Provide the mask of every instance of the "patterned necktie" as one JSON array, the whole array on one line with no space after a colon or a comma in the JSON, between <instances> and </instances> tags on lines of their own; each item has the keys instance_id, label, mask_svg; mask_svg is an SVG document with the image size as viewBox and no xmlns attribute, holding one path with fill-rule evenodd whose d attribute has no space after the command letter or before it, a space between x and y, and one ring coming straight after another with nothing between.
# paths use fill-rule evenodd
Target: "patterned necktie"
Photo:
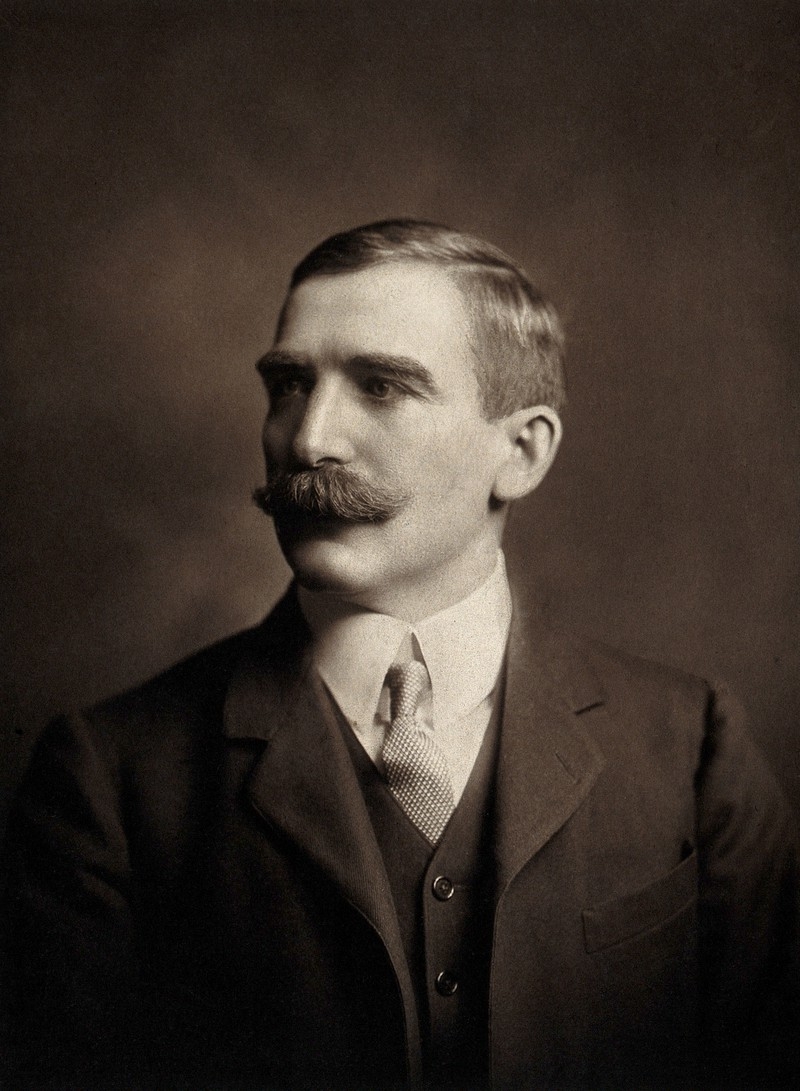
<instances>
[{"instance_id":1,"label":"patterned necktie","mask_svg":"<svg viewBox=\"0 0 800 1091\"><path fill-rule=\"evenodd\" d=\"M403 665L395 664L389 669L386 679L391 698L391 723L382 748L386 780L391 791L413 823L433 845L437 844L454 809L454 799L450 776L444 757L432 738L416 726L415 715L420 697L427 683L428 673L423 663L412 661Z\"/></svg>"}]
</instances>

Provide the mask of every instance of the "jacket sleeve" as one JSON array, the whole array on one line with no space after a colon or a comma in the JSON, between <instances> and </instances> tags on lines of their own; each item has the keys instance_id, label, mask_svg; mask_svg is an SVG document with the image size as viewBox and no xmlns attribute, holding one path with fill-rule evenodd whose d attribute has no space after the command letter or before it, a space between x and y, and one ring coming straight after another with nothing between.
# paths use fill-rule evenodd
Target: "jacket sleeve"
<instances>
[{"instance_id":1,"label":"jacket sleeve","mask_svg":"<svg viewBox=\"0 0 800 1091\"><path fill-rule=\"evenodd\" d=\"M725 689L714 692L709 704L703 755L697 778L700 891L701 1012L706 1050L704 1083L725 1088L790 1087L798 1075L798 1030L800 974L798 892L798 851L794 820L769 769L745 731L741 709Z\"/></svg>"},{"instance_id":2,"label":"jacket sleeve","mask_svg":"<svg viewBox=\"0 0 800 1091\"><path fill-rule=\"evenodd\" d=\"M138 1038L142 999L132 915L130 867L123 825L124 794L112 761L100 755L87 721L78 717L53 722L37 744L10 818L7 837L7 884L4 915L10 983L11 1086L30 1088L107 1088L131 1086L130 1053Z\"/></svg>"}]
</instances>

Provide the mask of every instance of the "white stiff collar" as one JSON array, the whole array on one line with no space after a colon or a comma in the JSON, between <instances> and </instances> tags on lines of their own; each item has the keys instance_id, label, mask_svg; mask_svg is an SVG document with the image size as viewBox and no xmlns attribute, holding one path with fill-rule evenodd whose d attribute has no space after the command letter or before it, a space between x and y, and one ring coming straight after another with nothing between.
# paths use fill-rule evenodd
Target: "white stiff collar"
<instances>
[{"instance_id":1,"label":"white stiff collar","mask_svg":"<svg viewBox=\"0 0 800 1091\"><path fill-rule=\"evenodd\" d=\"M387 671L396 658L401 645L412 637L431 678L433 702L433 723L449 721L472 711L494 690L503 660L510 626L512 608L503 555L499 550L496 565L489 578L465 599L414 625L391 616L368 611L329 596L299 588L299 603L314 636L314 663L345 716L355 728L366 728L374 723Z\"/></svg>"}]
</instances>

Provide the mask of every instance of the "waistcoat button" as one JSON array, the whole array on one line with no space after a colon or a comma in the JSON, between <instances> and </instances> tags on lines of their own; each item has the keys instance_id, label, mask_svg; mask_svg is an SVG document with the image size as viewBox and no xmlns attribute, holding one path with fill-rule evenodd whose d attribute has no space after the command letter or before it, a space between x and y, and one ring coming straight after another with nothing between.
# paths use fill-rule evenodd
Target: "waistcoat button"
<instances>
[{"instance_id":1,"label":"waistcoat button","mask_svg":"<svg viewBox=\"0 0 800 1091\"><path fill-rule=\"evenodd\" d=\"M433 880L432 888L434 895L439 901L447 901L453 896L455 887L452 881L447 876L439 876Z\"/></svg>"},{"instance_id":2,"label":"waistcoat button","mask_svg":"<svg viewBox=\"0 0 800 1091\"><path fill-rule=\"evenodd\" d=\"M443 996L447 997L451 996L457 991L458 985L458 980L454 975L446 971L442 971L436 976L435 986L438 993Z\"/></svg>"}]
</instances>

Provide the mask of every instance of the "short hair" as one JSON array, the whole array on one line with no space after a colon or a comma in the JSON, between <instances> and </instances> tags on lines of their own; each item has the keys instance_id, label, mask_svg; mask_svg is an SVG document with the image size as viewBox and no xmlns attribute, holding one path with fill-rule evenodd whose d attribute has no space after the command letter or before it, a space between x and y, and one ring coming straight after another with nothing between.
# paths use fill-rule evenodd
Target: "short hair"
<instances>
[{"instance_id":1,"label":"short hair","mask_svg":"<svg viewBox=\"0 0 800 1091\"><path fill-rule=\"evenodd\" d=\"M564 367L564 334L555 309L531 283L525 271L500 249L473 236L436 223L412 219L393 219L365 225L332 235L313 249L293 270L289 291L311 277L344 273L391 262L416 261L441 266L459 287L471 317L475 339L476 372L484 415L497 420L522 407L545 404L561 412L566 402Z\"/></svg>"}]
</instances>

